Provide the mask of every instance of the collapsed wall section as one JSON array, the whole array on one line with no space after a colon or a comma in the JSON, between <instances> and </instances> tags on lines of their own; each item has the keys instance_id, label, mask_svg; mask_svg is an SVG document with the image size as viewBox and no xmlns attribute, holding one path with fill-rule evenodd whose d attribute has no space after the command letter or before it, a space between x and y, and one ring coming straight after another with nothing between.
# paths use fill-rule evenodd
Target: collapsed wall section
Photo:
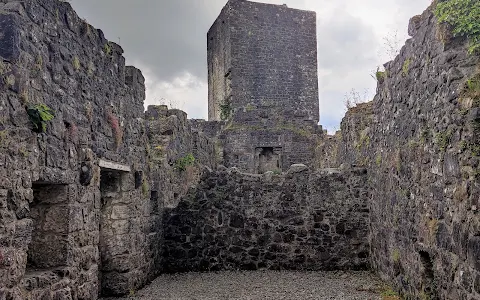
<instances>
[{"instance_id":1,"label":"collapsed wall section","mask_svg":"<svg viewBox=\"0 0 480 300\"><path fill-rule=\"evenodd\" d=\"M263 175L244 174L235 169L225 169L215 172L206 172L197 188L188 193L176 208L166 210L164 222L165 235L164 272L173 272L233 270L240 269L253 270L265 268L279 270L284 269L307 270L364 269L369 267L368 230L368 205L369 193L366 182L367 175L365 169L343 170L329 169L317 172L311 172L303 165L295 165L284 175L274 175L271 171Z\"/></svg>"},{"instance_id":2,"label":"collapsed wall section","mask_svg":"<svg viewBox=\"0 0 480 300\"><path fill-rule=\"evenodd\" d=\"M214 141L206 136L201 132L194 130L191 125L191 120L187 120L187 114L177 109L169 109L165 106L149 106L146 112L147 132L149 143L148 150L149 164L151 169L152 185L152 190L166 207L175 207L190 188L195 186L199 180L201 169L205 167L213 169L216 168L216 153Z\"/></svg>"},{"instance_id":3,"label":"collapsed wall section","mask_svg":"<svg viewBox=\"0 0 480 300\"><path fill-rule=\"evenodd\" d=\"M480 122L479 107L480 58L478 54L468 54L468 41L461 37L453 37L451 30L446 24L438 24L433 12L436 2L421 15L411 19L409 29L411 37L395 59L385 65L385 72L377 74L379 81L376 95L373 102L350 111L342 122L342 139L338 156L341 161L369 166L372 191L371 210L371 238L372 262L375 269L409 299L480 299L480 225L479 208L480 192L479 169Z\"/></svg>"}]
</instances>

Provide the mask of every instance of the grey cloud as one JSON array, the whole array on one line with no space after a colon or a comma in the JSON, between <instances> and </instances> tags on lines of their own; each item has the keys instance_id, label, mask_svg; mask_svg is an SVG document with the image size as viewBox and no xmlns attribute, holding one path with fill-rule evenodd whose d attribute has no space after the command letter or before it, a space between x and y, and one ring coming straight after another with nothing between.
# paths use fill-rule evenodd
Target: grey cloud
<instances>
[{"instance_id":1,"label":"grey cloud","mask_svg":"<svg viewBox=\"0 0 480 300\"><path fill-rule=\"evenodd\" d=\"M119 36L121 45L124 49L129 64L137 60L152 70L158 79L167 81L187 71L199 77L206 78L206 33L224 4L226 0L114 0L73 0L72 4L79 16L86 19L96 27L103 30L108 39L117 42Z\"/></svg>"},{"instance_id":2,"label":"grey cloud","mask_svg":"<svg viewBox=\"0 0 480 300\"><path fill-rule=\"evenodd\" d=\"M319 57L318 64L321 69L329 69L338 72L346 70L353 70L368 65L374 65L376 59L374 50L378 42L372 29L360 20L344 12L338 11L333 18L319 22L318 27L318 49Z\"/></svg>"},{"instance_id":3,"label":"grey cloud","mask_svg":"<svg viewBox=\"0 0 480 300\"><path fill-rule=\"evenodd\" d=\"M145 66L151 76L150 94L157 98L167 95L172 98L186 98L177 101L185 101L187 111L198 112L200 104L207 107L207 95L202 86L206 83L207 76L206 55L206 33L227 0L72 0L72 4L80 16L104 31L107 38L117 42L119 36L129 64L138 63L139 67ZM321 117L331 128L336 119L339 124L343 111L343 97L351 89L374 88L374 83L368 73L384 62L379 56L378 52L383 42L376 37L373 27L346 12L350 0L339 0L332 5L338 9L325 14L319 14L318 25L318 61L320 72L320 95ZM398 11L390 17L400 30L406 30L406 25L410 17L423 11L431 0L389 0L388 5L382 0L362 0L362 6L388 8L390 14ZM262 2L277 4L284 3L293 8L308 9L307 4L318 3L333 4L328 0L320 0L313 2L302 0L256 0ZM173 88L158 88L154 81L172 83L175 78L182 76L186 71L196 77L194 81L183 82ZM150 103L154 100L148 96Z\"/></svg>"}]
</instances>

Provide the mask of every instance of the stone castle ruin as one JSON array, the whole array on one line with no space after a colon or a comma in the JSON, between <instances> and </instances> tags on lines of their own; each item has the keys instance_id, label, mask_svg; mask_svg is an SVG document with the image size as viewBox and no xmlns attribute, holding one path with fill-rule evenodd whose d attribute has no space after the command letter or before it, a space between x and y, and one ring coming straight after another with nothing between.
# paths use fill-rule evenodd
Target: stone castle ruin
<instances>
[{"instance_id":1,"label":"stone castle ruin","mask_svg":"<svg viewBox=\"0 0 480 300\"><path fill-rule=\"evenodd\" d=\"M480 299L480 234L479 201L480 55L468 52L469 38L453 35L451 25L440 22L434 14L436 3L410 21L410 38L395 59L385 64L385 72L377 72L377 93L373 101L350 109L342 120L341 133L329 137L318 124L318 91L315 13L241 0L229 0L207 35L209 82L209 121L189 120L183 111L152 105L144 112L145 84L140 70L125 65L122 48L76 15L69 3L56 0L1 0L0 5L0 249L0 299L96 299L101 296L124 295L141 288L161 273L230 270L373 270L408 299Z\"/></svg>"}]
</instances>

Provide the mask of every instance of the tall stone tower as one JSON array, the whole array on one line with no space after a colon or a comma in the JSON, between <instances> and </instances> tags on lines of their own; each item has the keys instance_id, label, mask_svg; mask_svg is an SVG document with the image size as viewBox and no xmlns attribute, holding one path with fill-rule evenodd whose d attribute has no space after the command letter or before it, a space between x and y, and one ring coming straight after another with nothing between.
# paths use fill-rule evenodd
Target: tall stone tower
<instances>
[{"instance_id":1,"label":"tall stone tower","mask_svg":"<svg viewBox=\"0 0 480 300\"><path fill-rule=\"evenodd\" d=\"M294 144L299 141L298 135L314 132L319 119L316 25L316 16L315 12L292 9L284 5L276 5L252 2L243 0L230 0L225 6L207 34L208 71L209 89L209 121L226 121L228 124L224 133L224 161L227 166L236 166L248 171L260 172L286 169L293 163L309 163L313 154L313 150Z\"/></svg>"},{"instance_id":2,"label":"tall stone tower","mask_svg":"<svg viewBox=\"0 0 480 300\"><path fill-rule=\"evenodd\" d=\"M261 123L266 119L277 121L288 120L294 122L309 120L319 122L319 113L317 63L316 17L315 12L292 9L282 5L273 5L240 0L230 0L223 9L219 16L208 32L207 38L209 82L209 120L219 120L233 117L234 120Z\"/></svg>"}]
</instances>

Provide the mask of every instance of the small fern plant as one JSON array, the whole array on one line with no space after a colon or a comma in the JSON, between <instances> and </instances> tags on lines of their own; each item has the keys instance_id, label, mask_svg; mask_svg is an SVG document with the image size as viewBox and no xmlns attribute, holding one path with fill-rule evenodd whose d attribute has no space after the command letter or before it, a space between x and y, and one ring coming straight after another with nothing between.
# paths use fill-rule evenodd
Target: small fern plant
<instances>
[{"instance_id":1,"label":"small fern plant","mask_svg":"<svg viewBox=\"0 0 480 300\"><path fill-rule=\"evenodd\" d=\"M27 113L31 122L33 125L33 131L39 133L45 132L46 130L46 123L52 120L55 116L54 112L51 108L44 104L38 104L30 106L27 109Z\"/></svg>"}]
</instances>

